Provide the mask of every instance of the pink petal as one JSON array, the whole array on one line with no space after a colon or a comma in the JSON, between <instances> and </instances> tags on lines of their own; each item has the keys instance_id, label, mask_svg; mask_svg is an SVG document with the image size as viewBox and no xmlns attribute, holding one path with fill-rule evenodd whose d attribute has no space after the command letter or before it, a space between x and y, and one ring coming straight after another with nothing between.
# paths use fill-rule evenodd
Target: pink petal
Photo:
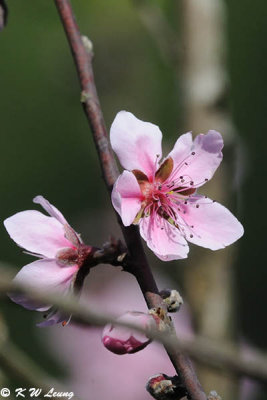
<instances>
[{"instance_id":1,"label":"pink petal","mask_svg":"<svg viewBox=\"0 0 267 400\"><path fill-rule=\"evenodd\" d=\"M46 216L38 211L31 210L20 212L8 218L3 222L11 238L21 247L31 252L39 254L49 258L54 258L58 249L66 247L72 247L72 245L64 236L64 229L62 224L55 218Z\"/></svg>"},{"instance_id":2,"label":"pink petal","mask_svg":"<svg viewBox=\"0 0 267 400\"><path fill-rule=\"evenodd\" d=\"M39 290L47 292L55 292L61 294L65 292L69 287L74 274L78 270L78 265L66 266L59 266L54 259L42 259L29 264L23 267L14 278L14 283L25 285L36 290ZM23 294L11 294L8 295L15 303L19 304L28 309L40 311L44 311L50 308L52 306L30 300Z\"/></svg>"},{"instance_id":3,"label":"pink petal","mask_svg":"<svg viewBox=\"0 0 267 400\"><path fill-rule=\"evenodd\" d=\"M150 343L151 340L145 335L135 330L130 328L126 328L118 326L114 326L109 324L104 327L102 338L102 342L107 349L116 354L129 354L134 353L141 350ZM154 319L151 315L139 312L128 312L123 315L117 319L119 323L122 322L133 324L138 327L141 327L148 330L152 328L156 329L156 324Z\"/></svg>"},{"instance_id":4,"label":"pink petal","mask_svg":"<svg viewBox=\"0 0 267 400\"><path fill-rule=\"evenodd\" d=\"M220 204L209 199L199 195L196 200L192 199L188 201L188 205L186 210L186 214L183 214L183 218L187 225L184 226L187 240L193 243L212 250L215 250L223 248L231 244L237 240L243 235L244 231L243 227L234 215L226 208ZM193 234L193 238L189 236Z\"/></svg>"},{"instance_id":5,"label":"pink petal","mask_svg":"<svg viewBox=\"0 0 267 400\"><path fill-rule=\"evenodd\" d=\"M140 233L143 238L147 243L148 247L163 261L167 261L186 258L189 250L187 243L183 236L181 234L179 230L157 214L152 214L151 216L147 217L141 219L140 224Z\"/></svg>"},{"instance_id":6,"label":"pink petal","mask_svg":"<svg viewBox=\"0 0 267 400\"><path fill-rule=\"evenodd\" d=\"M211 179L222 159L223 140L219 132L211 130L206 135L202 134L197 135L193 143L191 133L183 134L177 141L169 156L173 158L174 164L173 175L169 178L174 180L174 175L183 176L187 183L193 181L194 185L198 185L200 186L206 182L204 181Z\"/></svg>"},{"instance_id":7,"label":"pink petal","mask_svg":"<svg viewBox=\"0 0 267 400\"><path fill-rule=\"evenodd\" d=\"M67 316L63 314L59 311L57 311L43 321L37 324L35 324L39 327L45 327L52 326L56 324L61 323L69 319L69 316Z\"/></svg>"},{"instance_id":8,"label":"pink petal","mask_svg":"<svg viewBox=\"0 0 267 400\"><path fill-rule=\"evenodd\" d=\"M47 201L43 196L39 195L33 199L33 201L34 203L39 204L45 209L50 216L56 218L62 225L68 224L66 220L60 211L54 206Z\"/></svg>"},{"instance_id":9,"label":"pink petal","mask_svg":"<svg viewBox=\"0 0 267 400\"><path fill-rule=\"evenodd\" d=\"M112 148L116 153L122 166L126 169L131 170L138 169L145 173L150 178L153 176L158 166L158 161L160 160L162 152L161 147L162 134L158 127L151 123L142 121L138 119L132 114L125 111L121 111L116 116L112 124L110 132L110 137Z\"/></svg>"},{"instance_id":10,"label":"pink petal","mask_svg":"<svg viewBox=\"0 0 267 400\"><path fill-rule=\"evenodd\" d=\"M135 218L141 207L142 199L141 197L142 195L139 185L135 177L132 173L128 171L124 171L118 178L113 188L112 195L112 203L115 209L121 217L122 221L125 226L129 226Z\"/></svg>"}]
</instances>

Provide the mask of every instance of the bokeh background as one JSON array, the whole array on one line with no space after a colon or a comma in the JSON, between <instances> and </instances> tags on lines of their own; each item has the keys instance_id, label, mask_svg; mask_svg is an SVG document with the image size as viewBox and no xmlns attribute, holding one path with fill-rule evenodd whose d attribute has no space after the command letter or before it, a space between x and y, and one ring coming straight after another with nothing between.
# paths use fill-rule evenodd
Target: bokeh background
<instances>
[{"instance_id":1,"label":"bokeh background","mask_svg":"<svg viewBox=\"0 0 267 400\"><path fill-rule=\"evenodd\" d=\"M238 344L244 342L266 351L266 309L267 301L266 280L265 159L267 121L266 117L267 65L266 22L267 4L263 0L235 2L231 1L167 0L144 1L106 0L91 1L75 0L73 6L82 33L88 35L94 44L94 67L96 84L108 128L117 112L123 109L131 111L138 117L159 125L164 135L164 149L168 152L179 134L192 129L195 134L210 128L220 130L226 140L225 158L222 166L207 190L208 194L227 205L245 226L245 236L231 248L214 253L191 246L191 257L187 260L163 264L148 252L154 270L180 289L189 306L194 330L199 333L220 340L229 340ZM54 3L46 0L30 0L26 2L9 0L9 19L7 28L0 33L0 112L1 134L0 139L1 221L18 211L34 208L31 201L35 195L42 194L60 209L86 242L100 246L113 232L118 232L107 192L104 186L91 134L80 104L80 92L75 69ZM42 331L35 326L36 313L26 311L2 296L1 301L1 317L11 339L52 376L63 377L70 367L62 358L60 352L50 346L53 327ZM216 389L226 399L243 398L237 380L217 375L205 368L200 368L199 373L206 390ZM23 254L9 238L2 224L0 228L1 251L0 263L14 272L30 261L31 257ZM0 375L0 385L19 385L19 380ZM267 399L264 389L259 387L250 399ZM101 278L108 285L110 274L105 267L101 271ZM89 289L94 286L94 275L88 277ZM61 340L56 327L57 332L53 340ZM88 400L98 398L96 392ZM118 398L118 394L111 394L111 399ZM73 339L79 341L78 333Z\"/></svg>"}]
</instances>

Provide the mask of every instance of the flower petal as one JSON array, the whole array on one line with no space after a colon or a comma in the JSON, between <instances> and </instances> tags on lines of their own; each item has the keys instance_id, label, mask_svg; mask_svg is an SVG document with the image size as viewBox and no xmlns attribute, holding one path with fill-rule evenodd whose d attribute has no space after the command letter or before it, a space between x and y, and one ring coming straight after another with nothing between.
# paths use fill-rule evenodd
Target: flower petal
<instances>
[{"instance_id":1,"label":"flower petal","mask_svg":"<svg viewBox=\"0 0 267 400\"><path fill-rule=\"evenodd\" d=\"M38 211L32 210L29 210L20 212L8 218L3 222L11 238L21 247L31 252L41 254L49 258L54 258L58 249L65 247L72 247L72 245L64 236L64 229L62 224L55 218L46 216Z\"/></svg>"},{"instance_id":2,"label":"flower petal","mask_svg":"<svg viewBox=\"0 0 267 400\"><path fill-rule=\"evenodd\" d=\"M211 130L205 135L200 133L193 142L191 133L183 134L177 141L173 149L168 157L172 157L174 161L174 166L173 173L170 179L174 179L176 175L182 175L188 182L192 181L196 186L200 186L206 182L204 181L211 179L222 159L223 138L218 131Z\"/></svg>"},{"instance_id":3,"label":"flower petal","mask_svg":"<svg viewBox=\"0 0 267 400\"><path fill-rule=\"evenodd\" d=\"M110 137L112 148L116 153L122 166L126 169L131 170L137 169L143 172L151 179L158 167L158 163L162 155L161 146L162 134L159 128L155 125L151 123L142 121L129 112L121 111L116 116L112 124L110 132Z\"/></svg>"},{"instance_id":4,"label":"flower petal","mask_svg":"<svg viewBox=\"0 0 267 400\"><path fill-rule=\"evenodd\" d=\"M102 338L102 342L107 349L116 354L129 354L134 353L141 350L148 345L151 341L146 335L135 330L131 328L123 327L109 324L104 327ZM118 318L117 321L132 324L137 327L145 329L148 333L152 329L156 329L156 323L152 315L147 314L140 312L127 312Z\"/></svg>"},{"instance_id":5,"label":"flower petal","mask_svg":"<svg viewBox=\"0 0 267 400\"><path fill-rule=\"evenodd\" d=\"M33 200L34 203L39 204L44 208L51 217L53 217L59 221L62 225L68 224L66 220L60 211L41 195L37 195Z\"/></svg>"},{"instance_id":6,"label":"flower petal","mask_svg":"<svg viewBox=\"0 0 267 400\"><path fill-rule=\"evenodd\" d=\"M183 236L181 234L178 228L172 225L163 218L157 214L152 214L151 216L147 217L141 219L140 224L140 233L143 238L147 243L148 247L163 261L167 261L186 258L189 250L187 243Z\"/></svg>"},{"instance_id":7,"label":"flower petal","mask_svg":"<svg viewBox=\"0 0 267 400\"><path fill-rule=\"evenodd\" d=\"M118 178L114 185L112 193L112 203L115 209L121 217L122 221L125 226L129 226L134 220L137 214L141 207L142 199L142 194L138 183L135 177L132 173L128 171L124 171Z\"/></svg>"},{"instance_id":8,"label":"flower petal","mask_svg":"<svg viewBox=\"0 0 267 400\"><path fill-rule=\"evenodd\" d=\"M185 214L182 217L186 223L184 229L187 240L193 243L212 250L215 250L223 248L231 244L240 238L244 232L243 226L231 212L221 204L214 202L210 199L199 195L194 199L189 199Z\"/></svg>"},{"instance_id":9,"label":"flower petal","mask_svg":"<svg viewBox=\"0 0 267 400\"><path fill-rule=\"evenodd\" d=\"M78 269L78 265L66 266L59 266L54 259L42 259L29 264L23 267L14 278L14 283L16 283L24 285L35 290L47 291L60 293L64 293L70 286L73 276ZM43 311L47 310L52 306L30 300L26 295L22 294L10 293L9 296L15 303L19 304L28 309L32 310Z\"/></svg>"},{"instance_id":10,"label":"flower petal","mask_svg":"<svg viewBox=\"0 0 267 400\"><path fill-rule=\"evenodd\" d=\"M63 323L68 320L69 320L70 317L63 314L59 311L55 311L57 312L52 313L52 315L47 317L45 320L37 324L35 324L39 327L46 327L54 325L59 323ZM65 324L64 325L65 327Z\"/></svg>"}]
</instances>

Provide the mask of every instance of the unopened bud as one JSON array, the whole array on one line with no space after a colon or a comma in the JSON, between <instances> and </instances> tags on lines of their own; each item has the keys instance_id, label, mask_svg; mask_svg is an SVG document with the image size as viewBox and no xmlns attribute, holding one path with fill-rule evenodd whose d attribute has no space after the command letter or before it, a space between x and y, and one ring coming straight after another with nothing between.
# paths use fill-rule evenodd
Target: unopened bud
<instances>
[{"instance_id":1,"label":"unopened bud","mask_svg":"<svg viewBox=\"0 0 267 400\"><path fill-rule=\"evenodd\" d=\"M187 392L180 380L178 376L170 377L164 374L158 374L151 377L148 382L146 386L146 390L157 400L178 400L186 396Z\"/></svg>"},{"instance_id":2,"label":"unopened bud","mask_svg":"<svg viewBox=\"0 0 267 400\"><path fill-rule=\"evenodd\" d=\"M156 307L158 308L153 308L149 310L149 314L152 315L156 323L158 331L163 332L172 328L172 323L171 319L168 315L165 309L161 307Z\"/></svg>"},{"instance_id":3,"label":"unopened bud","mask_svg":"<svg viewBox=\"0 0 267 400\"><path fill-rule=\"evenodd\" d=\"M92 41L86 36L84 35L82 36L81 36L83 44L86 50L89 54L93 54L93 45Z\"/></svg>"},{"instance_id":4,"label":"unopened bud","mask_svg":"<svg viewBox=\"0 0 267 400\"><path fill-rule=\"evenodd\" d=\"M145 334L136 331L132 328L123 327L110 324L104 327L102 338L102 342L107 349L116 354L129 354L137 352L141 350L147 346L151 341ZM151 315L140 312L128 312L123 315L117 319L118 323L120 322L127 323L146 330L148 334L150 330L156 329L156 323L154 319Z\"/></svg>"},{"instance_id":5,"label":"unopened bud","mask_svg":"<svg viewBox=\"0 0 267 400\"><path fill-rule=\"evenodd\" d=\"M222 400L222 398L218 395L216 391L211 391L208 396L208 400Z\"/></svg>"},{"instance_id":6,"label":"unopened bud","mask_svg":"<svg viewBox=\"0 0 267 400\"><path fill-rule=\"evenodd\" d=\"M179 311L180 308L183 303L183 300L178 291L170 289L163 289L160 293L160 295L162 298L167 307L169 313L170 312L175 312Z\"/></svg>"}]
</instances>

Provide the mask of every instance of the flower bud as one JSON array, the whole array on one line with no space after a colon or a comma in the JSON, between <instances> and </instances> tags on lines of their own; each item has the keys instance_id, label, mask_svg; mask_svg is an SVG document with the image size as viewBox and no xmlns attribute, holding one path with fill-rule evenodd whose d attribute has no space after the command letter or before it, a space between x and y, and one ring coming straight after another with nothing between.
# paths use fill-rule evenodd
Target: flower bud
<instances>
[{"instance_id":1,"label":"flower bud","mask_svg":"<svg viewBox=\"0 0 267 400\"><path fill-rule=\"evenodd\" d=\"M170 377L166 375L161 373L153 376L150 378L146 386L146 390L157 400L176 400L181 399L187 395L187 392L180 380L178 376Z\"/></svg>"},{"instance_id":2,"label":"flower bud","mask_svg":"<svg viewBox=\"0 0 267 400\"><path fill-rule=\"evenodd\" d=\"M218 395L216 391L211 391L208 396L208 400L222 400L222 398Z\"/></svg>"},{"instance_id":3,"label":"flower bud","mask_svg":"<svg viewBox=\"0 0 267 400\"><path fill-rule=\"evenodd\" d=\"M180 308L183 303L183 300L178 291L170 289L163 289L160 293L160 295L162 298L167 307L169 313L170 312L175 312L179 311Z\"/></svg>"},{"instance_id":4,"label":"flower bud","mask_svg":"<svg viewBox=\"0 0 267 400\"><path fill-rule=\"evenodd\" d=\"M129 354L134 353L146 347L151 341L146 335L135 330L131 328L123 327L109 324L104 327L102 338L102 342L107 349L116 354ZM140 312L127 312L121 316L116 320L119 322L128 323L134 325L147 331L148 332L152 329L156 329L156 323L154 319L151 315Z\"/></svg>"}]
</instances>

